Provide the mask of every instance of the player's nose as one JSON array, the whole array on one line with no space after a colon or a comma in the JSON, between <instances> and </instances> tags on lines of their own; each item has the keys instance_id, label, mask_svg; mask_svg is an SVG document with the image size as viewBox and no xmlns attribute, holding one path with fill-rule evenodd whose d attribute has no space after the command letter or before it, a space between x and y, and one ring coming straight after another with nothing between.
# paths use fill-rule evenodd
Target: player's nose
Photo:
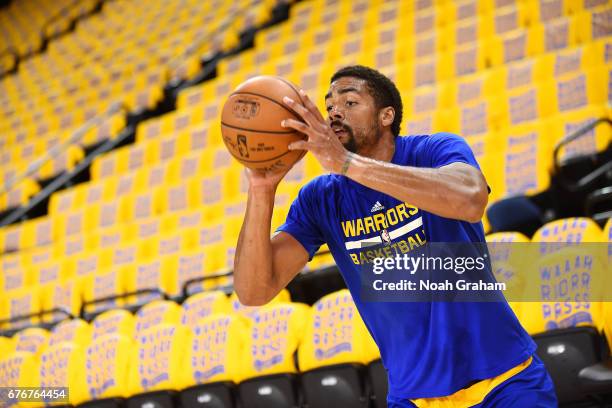
<instances>
[{"instance_id":1,"label":"player's nose","mask_svg":"<svg viewBox=\"0 0 612 408\"><path fill-rule=\"evenodd\" d=\"M340 109L336 106L332 106L330 110L329 111L329 116L330 120L343 120L344 118L344 114L341 109Z\"/></svg>"}]
</instances>

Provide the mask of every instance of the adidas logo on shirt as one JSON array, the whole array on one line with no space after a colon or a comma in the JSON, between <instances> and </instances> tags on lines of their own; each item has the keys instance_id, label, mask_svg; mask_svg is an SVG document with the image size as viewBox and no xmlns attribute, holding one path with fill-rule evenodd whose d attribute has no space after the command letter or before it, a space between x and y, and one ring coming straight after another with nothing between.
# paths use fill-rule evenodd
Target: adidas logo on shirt
<instances>
[{"instance_id":1,"label":"adidas logo on shirt","mask_svg":"<svg viewBox=\"0 0 612 408\"><path fill-rule=\"evenodd\" d=\"M384 209L384 207L378 200L371 209L371 213L376 212Z\"/></svg>"}]
</instances>

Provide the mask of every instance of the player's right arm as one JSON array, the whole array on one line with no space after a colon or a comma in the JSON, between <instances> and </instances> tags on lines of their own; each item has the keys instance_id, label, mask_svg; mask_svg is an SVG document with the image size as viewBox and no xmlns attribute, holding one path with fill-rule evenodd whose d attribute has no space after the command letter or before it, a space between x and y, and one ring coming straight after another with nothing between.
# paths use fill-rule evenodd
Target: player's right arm
<instances>
[{"instance_id":1,"label":"player's right arm","mask_svg":"<svg viewBox=\"0 0 612 408\"><path fill-rule=\"evenodd\" d=\"M246 213L238 240L234 261L234 288L242 305L255 306L266 304L288 284L306 264L309 257L307 251L297 240L287 233L281 232L270 238L271 232L271 224L276 188L285 173L275 174L264 174L246 169L249 180L249 189Z\"/></svg>"}]
</instances>

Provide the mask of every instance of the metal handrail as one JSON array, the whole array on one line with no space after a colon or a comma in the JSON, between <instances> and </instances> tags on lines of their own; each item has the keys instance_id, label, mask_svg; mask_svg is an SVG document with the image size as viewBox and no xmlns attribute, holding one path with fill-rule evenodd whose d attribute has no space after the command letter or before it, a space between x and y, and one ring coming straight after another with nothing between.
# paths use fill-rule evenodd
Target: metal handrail
<instances>
[{"instance_id":1,"label":"metal handrail","mask_svg":"<svg viewBox=\"0 0 612 408\"><path fill-rule=\"evenodd\" d=\"M8 192L15 186L38 171L42 166L52 159L60 155L65 149L81 140L90 129L102 123L107 118L125 108L121 101L116 101L102 114L94 117L88 120L73 133L71 137L67 139L63 142L54 146L42 157L32 162L24 172L11 178L0 187L0 194Z\"/></svg>"},{"instance_id":2,"label":"metal handrail","mask_svg":"<svg viewBox=\"0 0 612 408\"><path fill-rule=\"evenodd\" d=\"M558 182L568 191L575 193L585 188L608 172L612 170L612 162L605 163L576 181L569 181L563 173L563 169L564 165L578 159L586 157L596 158L599 153L595 152L571 157L563 161L559 157L561 149L568 144L580 138L596 127L604 123L612 126L612 120L606 117L602 117L587 124L561 140L557 144L554 149L553 158L554 173L557 177Z\"/></svg>"}]
</instances>

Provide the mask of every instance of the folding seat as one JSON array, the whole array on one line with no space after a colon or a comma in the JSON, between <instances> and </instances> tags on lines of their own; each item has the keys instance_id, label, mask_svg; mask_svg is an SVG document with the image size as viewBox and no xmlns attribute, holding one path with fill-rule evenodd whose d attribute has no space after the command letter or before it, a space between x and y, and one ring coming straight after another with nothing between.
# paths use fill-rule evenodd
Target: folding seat
<instances>
[{"instance_id":1,"label":"folding seat","mask_svg":"<svg viewBox=\"0 0 612 408\"><path fill-rule=\"evenodd\" d=\"M531 87L535 84L548 80L551 74L547 65L540 59L534 59L532 58L511 63L491 70L492 82L497 85L497 93L505 90L509 91L521 88Z\"/></svg>"},{"instance_id":2,"label":"folding seat","mask_svg":"<svg viewBox=\"0 0 612 408\"><path fill-rule=\"evenodd\" d=\"M490 37L484 44L488 50L487 61L489 65L494 67L529 58L539 55L545 50L544 43L544 28L538 30L534 28L527 30L520 28L515 30L503 33L502 35ZM550 51L556 49L551 47Z\"/></svg>"},{"instance_id":3,"label":"folding seat","mask_svg":"<svg viewBox=\"0 0 612 408\"><path fill-rule=\"evenodd\" d=\"M163 258L157 257L147 261L142 261L128 266L124 271L126 282L126 291L130 293L140 291L141 293L130 296L126 299L131 309L137 308L152 300L163 298L165 296L178 297L180 293L176 280L176 271L171 269L164 268Z\"/></svg>"},{"instance_id":4,"label":"folding seat","mask_svg":"<svg viewBox=\"0 0 612 408\"><path fill-rule=\"evenodd\" d=\"M86 231L92 231L101 228L107 228L119 225L127 220L125 206L122 200L116 200L112 201L102 202L85 206L82 210L87 214Z\"/></svg>"},{"instance_id":5,"label":"folding seat","mask_svg":"<svg viewBox=\"0 0 612 408\"><path fill-rule=\"evenodd\" d=\"M10 291L3 294L4 299L2 299L3 307L5 315L3 319L11 319L19 317L20 319L11 323L5 322L0 326L5 329L18 329L39 323L38 313L40 312L41 308L40 288L31 286Z\"/></svg>"},{"instance_id":6,"label":"folding seat","mask_svg":"<svg viewBox=\"0 0 612 408\"><path fill-rule=\"evenodd\" d=\"M163 187L146 190L140 193L133 193L126 196L120 204L124 212L125 221L131 220L130 221L140 220L158 215L164 211L163 205L164 207Z\"/></svg>"},{"instance_id":7,"label":"folding seat","mask_svg":"<svg viewBox=\"0 0 612 408\"><path fill-rule=\"evenodd\" d=\"M124 309L113 309L102 313L96 316L91 322L92 331L91 335L93 340L95 340L110 334L117 334L131 339L134 334L134 323L135 317L128 311Z\"/></svg>"},{"instance_id":8,"label":"folding seat","mask_svg":"<svg viewBox=\"0 0 612 408\"><path fill-rule=\"evenodd\" d=\"M62 239L75 234L82 234L88 230L89 223L88 214L84 209L80 209L64 214L58 214L53 219L55 224L53 227L57 239Z\"/></svg>"},{"instance_id":9,"label":"folding seat","mask_svg":"<svg viewBox=\"0 0 612 408\"><path fill-rule=\"evenodd\" d=\"M554 105L551 101L552 97L552 90L550 86L542 85L528 86L515 89L506 93L491 101L491 104L495 112L495 119L496 123L499 128L506 128L511 126L515 126L536 120L540 120L548 117L554 113L555 109Z\"/></svg>"},{"instance_id":10,"label":"folding seat","mask_svg":"<svg viewBox=\"0 0 612 408\"><path fill-rule=\"evenodd\" d=\"M182 211L195 208L195 198L197 185L193 182L189 182L188 180L182 180L180 182L160 188L160 197L162 197L160 201L160 212L163 213Z\"/></svg>"},{"instance_id":11,"label":"folding seat","mask_svg":"<svg viewBox=\"0 0 612 408\"><path fill-rule=\"evenodd\" d=\"M13 339L15 350L15 352L26 352L38 355L47 347L49 332L44 329L36 327L23 329L14 334Z\"/></svg>"},{"instance_id":12,"label":"folding seat","mask_svg":"<svg viewBox=\"0 0 612 408\"><path fill-rule=\"evenodd\" d=\"M365 366L379 357L377 348L359 315L348 290L342 290L323 297L312 306L312 312L307 324L304 338L298 350L298 360L306 403L313 406L334 405L346 407L367 406L370 396L370 385L365 376Z\"/></svg>"},{"instance_id":13,"label":"folding seat","mask_svg":"<svg viewBox=\"0 0 612 408\"><path fill-rule=\"evenodd\" d=\"M396 85L400 91L412 89L421 86L444 81L454 77L453 66L450 53L446 52L441 54L420 59L416 61L408 61L398 67L396 78ZM468 54L465 58L469 58Z\"/></svg>"},{"instance_id":14,"label":"folding seat","mask_svg":"<svg viewBox=\"0 0 612 408\"><path fill-rule=\"evenodd\" d=\"M126 292L125 287L125 276L121 268L114 268L95 272L95 274L83 278L83 299L84 305L83 312L83 316L88 320L97 314L103 311L118 307L124 304L124 299L118 298L100 301L107 297L123 295ZM95 303L91 302L99 301Z\"/></svg>"},{"instance_id":15,"label":"folding seat","mask_svg":"<svg viewBox=\"0 0 612 408\"><path fill-rule=\"evenodd\" d=\"M0 276L0 292L7 292L21 289L32 285L34 280L33 271L35 270L30 266L20 263L13 265L3 267Z\"/></svg>"},{"instance_id":16,"label":"folding seat","mask_svg":"<svg viewBox=\"0 0 612 408\"><path fill-rule=\"evenodd\" d=\"M80 344L69 342L62 342L52 346L50 346L41 353L39 366L34 374L37 385L43 388L50 387L65 387L69 389L64 402L74 402L80 400L79 395L84 389L78 386L82 379L82 366L80 362L84 359L84 349Z\"/></svg>"},{"instance_id":17,"label":"folding seat","mask_svg":"<svg viewBox=\"0 0 612 408\"><path fill-rule=\"evenodd\" d=\"M49 283L41 288L42 304L42 309L43 313L42 318L43 323L47 323L52 324L67 317L69 314L73 316L78 316L81 310L82 302L81 294L82 290L81 284L79 280L71 280ZM57 311L51 312L53 310Z\"/></svg>"},{"instance_id":18,"label":"folding seat","mask_svg":"<svg viewBox=\"0 0 612 408\"><path fill-rule=\"evenodd\" d=\"M562 17L557 19L552 20L539 24L534 25L529 31L534 37L534 45L537 45L541 52L550 52L575 47L578 43L577 36L579 36L577 31L579 28L578 23L578 19L574 17Z\"/></svg>"},{"instance_id":19,"label":"folding seat","mask_svg":"<svg viewBox=\"0 0 612 408\"><path fill-rule=\"evenodd\" d=\"M9 355L4 355L0 356L0 387L16 387L37 386L35 373L36 373L38 362L35 354L27 352L16 352ZM6 401L5 408L11 408L19 406L17 401Z\"/></svg>"},{"instance_id":20,"label":"folding seat","mask_svg":"<svg viewBox=\"0 0 612 408\"><path fill-rule=\"evenodd\" d=\"M553 89L551 99L556 102L553 106L556 112L565 112L578 109L583 108L589 105L605 105L611 96L608 90L610 68L600 67L573 74L568 74L558 78L549 84Z\"/></svg>"},{"instance_id":21,"label":"folding seat","mask_svg":"<svg viewBox=\"0 0 612 408\"><path fill-rule=\"evenodd\" d=\"M103 120L101 124L89 130L80 141L80 145L87 147L106 140L116 137L126 126L126 116L124 112L120 111L109 116Z\"/></svg>"},{"instance_id":22,"label":"folding seat","mask_svg":"<svg viewBox=\"0 0 612 408\"><path fill-rule=\"evenodd\" d=\"M459 132L459 129L449 129L447 118L447 113L443 111L435 111L429 113L411 117L407 117L401 127L403 134L412 135L419 135L430 134L443 131Z\"/></svg>"},{"instance_id":23,"label":"folding seat","mask_svg":"<svg viewBox=\"0 0 612 408\"><path fill-rule=\"evenodd\" d=\"M549 222L544 225L536 232L532 238L532 242L552 243L550 242L569 243L594 242L601 242L601 229L593 220L583 217L572 217Z\"/></svg>"},{"instance_id":24,"label":"folding seat","mask_svg":"<svg viewBox=\"0 0 612 408\"><path fill-rule=\"evenodd\" d=\"M419 115L449 107L450 106L449 95L449 87L445 84L432 84L419 87L410 92L405 94L403 98L404 110L406 116Z\"/></svg>"},{"instance_id":25,"label":"folding seat","mask_svg":"<svg viewBox=\"0 0 612 408\"><path fill-rule=\"evenodd\" d=\"M63 172L72 171L76 166L85 156L83 149L74 145L70 145L64 149L56 156L42 165L36 173L37 178L42 179L48 179L58 175Z\"/></svg>"},{"instance_id":26,"label":"folding seat","mask_svg":"<svg viewBox=\"0 0 612 408\"><path fill-rule=\"evenodd\" d=\"M500 149L498 159L498 164L502 164L503 169L501 182L498 187L505 196L513 196L519 194L533 194L545 190L550 182L550 172L552 164L553 147L548 136L550 129L546 124L533 122L505 129L499 133L505 142L505 146Z\"/></svg>"},{"instance_id":27,"label":"folding seat","mask_svg":"<svg viewBox=\"0 0 612 408\"><path fill-rule=\"evenodd\" d=\"M581 12L576 15L576 42L579 44L587 44L592 41L605 38L609 36L611 32L609 27L609 23L612 13L609 3L589 9Z\"/></svg>"},{"instance_id":28,"label":"folding seat","mask_svg":"<svg viewBox=\"0 0 612 408\"><path fill-rule=\"evenodd\" d=\"M143 240L135 240L127 243L118 245L107 250L101 250L103 253L107 251L110 264L113 268L132 265L141 263L149 258L148 246L146 244Z\"/></svg>"},{"instance_id":29,"label":"folding seat","mask_svg":"<svg viewBox=\"0 0 612 408\"><path fill-rule=\"evenodd\" d=\"M89 251L94 251L101 249L111 248L126 242L128 241L128 231L125 224L120 224L104 228L100 228L85 235L85 248Z\"/></svg>"},{"instance_id":30,"label":"folding seat","mask_svg":"<svg viewBox=\"0 0 612 408\"><path fill-rule=\"evenodd\" d=\"M47 216L23 222L21 225L23 226L21 239L20 248L23 249L46 245L52 243L54 235L53 234L53 223L51 217Z\"/></svg>"},{"instance_id":31,"label":"folding seat","mask_svg":"<svg viewBox=\"0 0 612 408\"><path fill-rule=\"evenodd\" d=\"M260 306L246 306L240 303L239 299L236 293L233 291L229 298L231 313L237 315L250 319L253 319L258 310L262 307ZM287 303L291 302L290 294L287 289L282 289L274 298L267 303L267 305L273 305L279 303Z\"/></svg>"},{"instance_id":32,"label":"folding seat","mask_svg":"<svg viewBox=\"0 0 612 408\"><path fill-rule=\"evenodd\" d=\"M605 117L610 117L605 107L601 106L587 106L587 107L561 113L555 115L550 118L550 129L551 144L557 144L564 138L572 134L595 120ZM574 157L603 151L607 148L610 138L610 129L604 126L599 126L587 132L577 139L561 147L559 154L559 160L564 161Z\"/></svg>"},{"instance_id":33,"label":"folding seat","mask_svg":"<svg viewBox=\"0 0 612 408\"><path fill-rule=\"evenodd\" d=\"M221 269L223 260L222 255L208 247L194 250L175 255L168 256L164 258L164 268L171 268L175 270L177 275L176 281L178 290L182 291L188 283L204 278L213 274Z\"/></svg>"},{"instance_id":34,"label":"folding seat","mask_svg":"<svg viewBox=\"0 0 612 408\"><path fill-rule=\"evenodd\" d=\"M180 323L182 312L181 306L174 301L162 300L154 300L141 307L135 315L135 335L138 336L148 329L155 326L163 324L176 325Z\"/></svg>"},{"instance_id":35,"label":"folding seat","mask_svg":"<svg viewBox=\"0 0 612 408\"><path fill-rule=\"evenodd\" d=\"M206 292L201 292L190 296L182 303L182 312L181 323L189 327L193 327L202 320L214 314L221 313L225 314L230 313L230 304L227 295L221 291L210 291Z\"/></svg>"},{"instance_id":36,"label":"folding seat","mask_svg":"<svg viewBox=\"0 0 612 408\"><path fill-rule=\"evenodd\" d=\"M58 344L64 342L74 343L83 347L87 346L91 339L91 326L82 319L76 318L77 319L64 320L58 324L51 330L48 341L48 346L50 347Z\"/></svg>"},{"instance_id":37,"label":"folding seat","mask_svg":"<svg viewBox=\"0 0 612 408\"><path fill-rule=\"evenodd\" d=\"M128 241L136 239L145 239L153 237L159 234L165 234L177 228L177 222L173 214L165 215L166 216L157 215L147 218L139 219L125 226L126 230L126 240Z\"/></svg>"},{"instance_id":38,"label":"folding seat","mask_svg":"<svg viewBox=\"0 0 612 408\"><path fill-rule=\"evenodd\" d=\"M236 406L236 399L234 385L240 381L243 372L241 358L244 354L244 347L245 339L248 335L248 326L241 318L225 314L213 314L191 324L194 335L187 350L188 355L183 366L184 384L188 387L180 392L179 399L183 406L192 406L201 405L219 408L227 408Z\"/></svg>"},{"instance_id":39,"label":"folding seat","mask_svg":"<svg viewBox=\"0 0 612 408\"><path fill-rule=\"evenodd\" d=\"M468 103L489 99L499 93L499 84L495 82L490 70L485 71L469 75L463 76L447 83L443 89L442 98L439 102L440 106L445 107L463 106Z\"/></svg>"},{"instance_id":40,"label":"folding seat","mask_svg":"<svg viewBox=\"0 0 612 408\"><path fill-rule=\"evenodd\" d=\"M139 124L136 129L136 142L140 143L151 139L155 139L162 136L162 128L163 116L156 117L145 120Z\"/></svg>"},{"instance_id":41,"label":"folding seat","mask_svg":"<svg viewBox=\"0 0 612 408\"><path fill-rule=\"evenodd\" d=\"M238 393L241 401L255 407L276 407L301 406L301 400L297 386L297 369L294 358L300 340L304 333L304 327L310 311L308 305L296 303L278 303L261 307L254 316L246 339L243 368L243 380L238 386Z\"/></svg>"},{"instance_id":42,"label":"folding seat","mask_svg":"<svg viewBox=\"0 0 612 408\"><path fill-rule=\"evenodd\" d=\"M529 293L525 295L528 300L540 299L540 302L527 301L521 305L521 322L529 333L534 334L534 338L538 346L538 353L546 365L555 385L560 403L565 403L584 398L585 392L577 375L580 370L601 361L600 337L599 332L604 326L602 303L608 285L605 267L597 256L575 248L566 248L556 253L540 258L531 274L536 280L526 287Z\"/></svg>"},{"instance_id":43,"label":"folding seat","mask_svg":"<svg viewBox=\"0 0 612 408\"><path fill-rule=\"evenodd\" d=\"M129 384L129 395L132 395L126 402L126 407L154 406L161 408L169 408L174 407L173 400L173 394L184 387L183 378L183 363L192 342L192 335L189 329L181 325L159 324L137 335L135 349L131 356Z\"/></svg>"},{"instance_id":44,"label":"folding seat","mask_svg":"<svg viewBox=\"0 0 612 408\"><path fill-rule=\"evenodd\" d=\"M0 252L5 253L20 251L22 243L24 234L24 228L23 223L19 223L3 227L0 231Z\"/></svg>"},{"instance_id":45,"label":"folding seat","mask_svg":"<svg viewBox=\"0 0 612 408\"><path fill-rule=\"evenodd\" d=\"M90 276L98 271L111 267L108 250L99 250L97 251L93 251L66 258L66 275L70 277L74 277L78 279L81 277Z\"/></svg>"},{"instance_id":46,"label":"folding seat","mask_svg":"<svg viewBox=\"0 0 612 408\"><path fill-rule=\"evenodd\" d=\"M526 27L528 22L528 8L525 4L517 3L493 9L486 19L485 17L482 22L484 25L483 29L486 36L495 35L499 35L519 28Z\"/></svg>"},{"instance_id":47,"label":"folding seat","mask_svg":"<svg viewBox=\"0 0 612 408\"><path fill-rule=\"evenodd\" d=\"M129 380L129 363L132 352L132 343L128 337L118 334L107 334L93 340L90 344L86 345L83 351L84 364L81 364L82 375L78 384L80 391L73 402L81 407L119 407L128 393L127 385Z\"/></svg>"}]
</instances>

